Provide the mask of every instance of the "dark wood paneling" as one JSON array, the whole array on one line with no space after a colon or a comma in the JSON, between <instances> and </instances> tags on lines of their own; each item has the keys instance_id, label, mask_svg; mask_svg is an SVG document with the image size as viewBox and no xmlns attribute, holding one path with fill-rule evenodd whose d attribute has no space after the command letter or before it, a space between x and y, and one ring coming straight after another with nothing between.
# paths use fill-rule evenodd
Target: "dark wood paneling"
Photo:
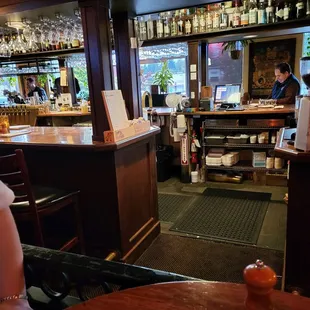
<instances>
[{"instance_id":1,"label":"dark wood paneling","mask_svg":"<svg viewBox=\"0 0 310 310\"><path fill-rule=\"evenodd\" d=\"M130 250L154 225L158 223L157 196L156 171L154 139L149 139L147 143L143 141L116 153L116 170L119 205L124 206L120 212L120 228L125 237L122 240L123 256L127 254Z\"/></svg>"},{"instance_id":2,"label":"dark wood paneling","mask_svg":"<svg viewBox=\"0 0 310 310\"><path fill-rule=\"evenodd\" d=\"M58 147L27 145L0 145L0 155L14 152L16 147L23 148L32 183L40 185L72 190L80 190L80 206L84 229L86 249L87 255L92 256L104 257L115 249L124 256L129 252L128 259L134 258L153 241L159 232L157 201L156 167L155 158L155 135L151 135L138 139L130 145L130 143L116 150L105 151L98 148Z\"/></svg>"},{"instance_id":3,"label":"dark wood paneling","mask_svg":"<svg viewBox=\"0 0 310 310\"><path fill-rule=\"evenodd\" d=\"M101 94L101 90L109 90L113 89L113 82L111 44L111 38L109 18L109 10L104 5L106 1L101 2L100 0L86 1L80 0L79 5L81 8L81 12L84 36L85 54L86 58L91 106L92 112L93 131L94 139L103 141L103 132L110 129L105 111Z\"/></svg>"},{"instance_id":4,"label":"dark wood paneling","mask_svg":"<svg viewBox=\"0 0 310 310\"><path fill-rule=\"evenodd\" d=\"M208 61L207 46L206 42L201 42L200 45L200 51L199 55L200 67L199 65L200 72L200 76L201 86L206 86L207 84L207 65ZM200 89L199 91L201 91Z\"/></svg>"},{"instance_id":5,"label":"dark wood paneling","mask_svg":"<svg viewBox=\"0 0 310 310\"><path fill-rule=\"evenodd\" d=\"M190 91L189 95L191 99L191 103L192 107L199 107L199 92L200 94L199 87L199 43L198 41L188 42L188 57L189 61L188 62L188 70L190 79L189 81ZM191 65L196 65L196 79L194 80L191 79L191 73L190 69ZM195 96L194 100L192 97L193 92Z\"/></svg>"},{"instance_id":6,"label":"dark wood paneling","mask_svg":"<svg viewBox=\"0 0 310 310\"><path fill-rule=\"evenodd\" d=\"M310 276L309 264L310 258L310 202L309 198L310 180L310 164L291 160L289 179L289 190L288 192L289 196L287 222L286 258L286 284L290 286L302 287L310 295L310 284L309 280Z\"/></svg>"},{"instance_id":7,"label":"dark wood paneling","mask_svg":"<svg viewBox=\"0 0 310 310\"><path fill-rule=\"evenodd\" d=\"M118 86L122 91L124 99L130 115L130 119L141 117L141 112L140 79L139 74L140 70L138 53L138 49L131 48L131 44L130 39L135 37L134 24L133 19L130 19L128 13L120 13L112 16L113 20L115 47L117 67L118 77Z\"/></svg>"}]
</instances>

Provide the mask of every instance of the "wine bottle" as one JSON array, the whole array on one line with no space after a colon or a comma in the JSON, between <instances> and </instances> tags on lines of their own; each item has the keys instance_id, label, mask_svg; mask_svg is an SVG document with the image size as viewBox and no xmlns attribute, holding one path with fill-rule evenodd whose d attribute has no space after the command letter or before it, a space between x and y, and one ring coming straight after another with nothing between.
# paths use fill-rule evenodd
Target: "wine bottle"
<instances>
[{"instance_id":1,"label":"wine bottle","mask_svg":"<svg viewBox=\"0 0 310 310\"><path fill-rule=\"evenodd\" d=\"M225 4L223 3L221 4L220 21L220 28L222 29L226 29L228 26L228 14L226 13Z\"/></svg>"},{"instance_id":2,"label":"wine bottle","mask_svg":"<svg viewBox=\"0 0 310 310\"><path fill-rule=\"evenodd\" d=\"M250 0L249 9L249 23L250 25L254 25L257 24L258 21L256 20L258 19L257 12L258 8L257 7L256 0Z\"/></svg>"},{"instance_id":3,"label":"wine bottle","mask_svg":"<svg viewBox=\"0 0 310 310\"><path fill-rule=\"evenodd\" d=\"M275 21L274 8L272 5L272 0L268 0L268 5L266 9L266 20L267 24L272 23L276 22Z\"/></svg>"},{"instance_id":4,"label":"wine bottle","mask_svg":"<svg viewBox=\"0 0 310 310\"><path fill-rule=\"evenodd\" d=\"M234 27L238 27L241 26L241 14L240 9L238 5L238 0L235 0L235 8L233 14L233 22L232 26Z\"/></svg>"},{"instance_id":5,"label":"wine bottle","mask_svg":"<svg viewBox=\"0 0 310 310\"><path fill-rule=\"evenodd\" d=\"M266 0L259 0L259 5L257 13L258 19L258 24L265 24L267 23L266 16L266 10L265 3L264 1Z\"/></svg>"},{"instance_id":6,"label":"wine bottle","mask_svg":"<svg viewBox=\"0 0 310 310\"><path fill-rule=\"evenodd\" d=\"M243 3L243 10L241 16L241 26L248 26L249 24L249 5L248 0L244 0Z\"/></svg>"}]
</instances>

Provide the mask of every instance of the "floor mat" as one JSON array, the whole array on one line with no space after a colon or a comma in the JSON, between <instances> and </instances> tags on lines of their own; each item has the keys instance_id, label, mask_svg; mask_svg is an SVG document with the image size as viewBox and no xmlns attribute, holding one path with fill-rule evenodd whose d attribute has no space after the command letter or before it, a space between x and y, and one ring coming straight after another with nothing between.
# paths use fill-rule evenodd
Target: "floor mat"
<instances>
[{"instance_id":1,"label":"floor mat","mask_svg":"<svg viewBox=\"0 0 310 310\"><path fill-rule=\"evenodd\" d=\"M158 196L159 218L161 221L170 222L174 222L177 218L182 212L184 210L195 200L195 197L191 196L182 195L170 194L163 194L159 193Z\"/></svg>"},{"instance_id":2,"label":"floor mat","mask_svg":"<svg viewBox=\"0 0 310 310\"><path fill-rule=\"evenodd\" d=\"M254 247L255 246L242 246L196 239L166 234L160 234L153 243L134 264L141 266L172 272L188 276L211 281L217 281L243 283L243 269L248 265L255 262L257 259L261 259L268 265L274 269L278 276L282 276L284 253L280 251ZM280 287L280 280L277 286Z\"/></svg>"},{"instance_id":3,"label":"floor mat","mask_svg":"<svg viewBox=\"0 0 310 310\"><path fill-rule=\"evenodd\" d=\"M268 207L271 196L269 193L262 193L208 188L203 195L197 198L193 203L191 207L178 218L170 230L185 233L196 235L203 237L232 242L252 244L256 245L258 240L259 235Z\"/></svg>"}]
</instances>

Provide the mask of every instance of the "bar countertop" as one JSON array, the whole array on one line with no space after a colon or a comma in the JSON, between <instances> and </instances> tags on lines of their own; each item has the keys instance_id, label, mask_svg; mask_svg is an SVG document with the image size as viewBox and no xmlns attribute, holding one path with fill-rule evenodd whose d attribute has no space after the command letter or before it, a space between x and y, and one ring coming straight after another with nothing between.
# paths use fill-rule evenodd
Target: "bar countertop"
<instances>
[{"instance_id":1,"label":"bar countertop","mask_svg":"<svg viewBox=\"0 0 310 310\"><path fill-rule=\"evenodd\" d=\"M306 162L310 162L310 152L306 152L297 150L294 146L290 145L287 143L289 140L293 132L296 132L296 129L282 128L280 131L276 146L275 147L275 151L278 156L294 161Z\"/></svg>"},{"instance_id":2,"label":"bar countertop","mask_svg":"<svg viewBox=\"0 0 310 310\"><path fill-rule=\"evenodd\" d=\"M283 106L285 107L281 109L267 108L250 108L247 106L242 106L246 109L242 111L214 111L216 110L210 111L201 111L189 113L190 112L185 112L184 114L189 116L202 115L253 115L258 114L256 115L265 114L287 114L294 113L295 109L294 110L294 106ZM172 108L166 107L154 107L153 110L156 109L157 114L162 116L166 115L170 115L170 114L173 110Z\"/></svg>"},{"instance_id":3,"label":"bar countertop","mask_svg":"<svg viewBox=\"0 0 310 310\"><path fill-rule=\"evenodd\" d=\"M161 128L153 126L149 131L127 139L114 143L108 143L92 141L92 128L88 127L31 127L31 132L27 134L24 134L7 138L0 137L0 148L5 146L16 147L48 147L53 148L58 147L74 149L78 148L81 149L85 149L97 151L110 151L117 150L159 133Z\"/></svg>"},{"instance_id":4,"label":"bar countertop","mask_svg":"<svg viewBox=\"0 0 310 310\"><path fill-rule=\"evenodd\" d=\"M85 113L78 111L65 111L61 112L55 111L51 111L53 112L45 113L41 113L36 116L39 117L74 117L87 116L91 115L91 112L87 112Z\"/></svg>"}]
</instances>

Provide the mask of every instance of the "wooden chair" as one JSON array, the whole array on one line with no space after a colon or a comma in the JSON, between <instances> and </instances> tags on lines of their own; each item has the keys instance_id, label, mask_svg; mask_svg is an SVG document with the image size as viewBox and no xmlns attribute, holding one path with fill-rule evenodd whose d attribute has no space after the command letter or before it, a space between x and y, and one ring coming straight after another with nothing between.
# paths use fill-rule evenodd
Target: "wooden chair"
<instances>
[{"instance_id":1,"label":"wooden chair","mask_svg":"<svg viewBox=\"0 0 310 310\"><path fill-rule=\"evenodd\" d=\"M42 221L49 217L56 215L55 213L66 207L74 206L74 213L70 217L75 217L75 231L69 240L65 240L63 244L59 245L56 249L63 251L68 251L79 244L82 253L84 254L84 245L82 231L82 227L79 214L78 201L79 191L71 191L39 186L32 186L30 182L28 171L24 157L23 150L15 150L15 154L4 156L0 156L0 180L8 186L15 194L15 199L11 207L12 212L18 227L26 222L33 222L34 239L33 245L44 247L48 247L45 234L43 233L44 229Z\"/></svg>"}]
</instances>

